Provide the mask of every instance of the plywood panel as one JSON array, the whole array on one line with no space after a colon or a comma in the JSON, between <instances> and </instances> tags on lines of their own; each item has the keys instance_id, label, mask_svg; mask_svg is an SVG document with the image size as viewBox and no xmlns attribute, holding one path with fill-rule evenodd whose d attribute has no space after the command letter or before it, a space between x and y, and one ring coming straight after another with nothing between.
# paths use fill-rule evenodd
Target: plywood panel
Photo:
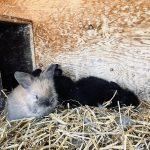
<instances>
[{"instance_id":1,"label":"plywood panel","mask_svg":"<svg viewBox=\"0 0 150 150\"><path fill-rule=\"evenodd\" d=\"M0 14L3 15L12 16L32 20L34 27L35 42L36 60L37 66L43 65L44 67L50 63L58 63L62 64L63 68L72 75L73 78L79 78L86 75L93 75L118 82L121 86L127 87L135 91L141 99L150 100L150 4L148 0L106 0L74 0L76 1L68 0L63 1L57 0L8 0L8 1L2 0L0 2Z\"/></svg>"}]
</instances>

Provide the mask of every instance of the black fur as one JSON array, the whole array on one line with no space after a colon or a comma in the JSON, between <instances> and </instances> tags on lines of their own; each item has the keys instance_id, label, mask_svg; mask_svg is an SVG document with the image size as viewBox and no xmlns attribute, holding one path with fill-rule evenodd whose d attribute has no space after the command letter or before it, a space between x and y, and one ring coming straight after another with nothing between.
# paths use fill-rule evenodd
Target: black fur
<instances>
[{"instance_id":1,"label":"black fur","mask_svg":"<svg viewBox=\"0 0 150 150\"><path fill-rule=\"evenodd\" d=\"M68 77L63 75L62 73L63 72L60 68L60 66L58 66L55 71L54 80L56 90L59 96L59 101L64 104L68 103L69 102L71 106L73 105L77 105L78 107L81 103L81 105L98 106L99 104L103 104L103 102L110 100L113 96L115 94L115 97L113 98L112 103L107 107L114 107L118 105L118 100L120 104L120 106L125 106L123 105L130 106L128 105L138 106L140 102L139 101L137 96L131 91L130 90L121 88L118 84L114 82L110 82L106 81L106 80L91 76L86 78L83 78L75 82L71 80L72 79ZM58 75L58 72L62 72L61 73ZM116 91L117 91L116 95L115 93Z\"/></svg>"},{"instance_id":2,"label":"black fur","mask_svg":"<svg viewBox=\"0 0 150 150\"><path fill-rule=\"evenodd\" d=\"M33 71L32 74L35 78L36 77L40 76L40 75L42 71L41 69L37 69Z\"/></svg>"},{"instance_id":3,"label":"black fur","mask_svg":"<svg viewBox=\"0 0 150 150\"><path fill-rule=\"evenodd\" d=\"M75 82L70 78L64 75L63 76L63 72L59 65L57 65L54 75L54 80L56 91L58 95L59 102L65 105L69 102L71 107L83 105L96 106L103 104L106 101L110 100L113 96L115 94L114 99L113 97L112 103L107 107L116 107L118 104L118 100L120 104L120 106L125 106L123 105L130 106L128 105L138 106L140 102L138 99L138 97L131 91L130 90L121 88L117 83L113 82L109 82L103 79L98 78L96 77L90 76L86 78L82 78L79 80ZM116 91L116 95L115 93Z\"/></svg>"}]
</instances>

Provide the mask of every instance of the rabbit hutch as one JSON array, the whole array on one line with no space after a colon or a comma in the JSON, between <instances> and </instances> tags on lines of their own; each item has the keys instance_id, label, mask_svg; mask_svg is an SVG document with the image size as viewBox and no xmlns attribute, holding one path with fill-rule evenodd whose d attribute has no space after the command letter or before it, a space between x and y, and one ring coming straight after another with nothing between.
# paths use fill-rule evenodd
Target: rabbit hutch
<instances>
[{"instance_id":1,"label":"rabbit hutch","mask_svg":"<svg viewBox=\"0 0 150 150\"><path fill-rule=\"evenodd\" d=\"M138 110L134 110L130 107L119 109L119 111L108 110L105 108L93 108L86 106L73 109L62 110L58 110L43 119L38 121L33 119L14 122L8 122L5 116L5 111L0 114L0 148L5 149L59 149L150 149L150 118L149 105L150 97L150 2L146 0L64 0L0 0L0 78L1 100L8 96L4 90L11 91L17 84L14 78L14 71L23 71L31 73L36 68L44 68L53 63L60 64L65 72L70 75L72 79L76 80L88 76L94 76L118 83L122 87L130 89L138 96L142 103Z\"/></svg>"}]
</instances>

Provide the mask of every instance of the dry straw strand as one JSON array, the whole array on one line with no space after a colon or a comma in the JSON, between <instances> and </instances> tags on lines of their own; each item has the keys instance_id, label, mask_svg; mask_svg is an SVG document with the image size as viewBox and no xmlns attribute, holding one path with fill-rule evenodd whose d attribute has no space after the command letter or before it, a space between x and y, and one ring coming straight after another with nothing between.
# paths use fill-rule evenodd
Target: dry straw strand
<instances>
[{"instance_id":1,"label":"dry straw strand","mask_svg":"<svg viewBox=\"0 0 150 150\"><path fill-rule=\"evenodd\" d=\"M89 150L87 149L96 150L107 150L111 149L126 150L138 149L145 150L150 150L150 103L143 101L141 105L137 108L127 107L120 108L118 105L119 110L114 110L108 109L104 107L100 108L96 107L83 106L72 109L65 109L61 107L63 106L58 107L56 111L48 116L40 119L26 119L10 122L7 121L6 116L6 111L2 112L0 116L0 145L1 149L5 149L12 150L10 149L25 150L29 149L52 150L58 149L61 150Z\"/></svg>"}]
</instances>

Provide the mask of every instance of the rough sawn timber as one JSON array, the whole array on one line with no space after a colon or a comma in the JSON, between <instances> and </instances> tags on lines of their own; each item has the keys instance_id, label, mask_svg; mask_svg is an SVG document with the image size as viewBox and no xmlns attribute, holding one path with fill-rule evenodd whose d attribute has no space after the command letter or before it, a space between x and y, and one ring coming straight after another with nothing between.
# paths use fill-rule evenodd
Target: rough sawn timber
<instances>
[{"instance_id":1,"label":"rough sawn timber","mask_svg":"<svg viewBox=\"0 0 150 150\"><path fill-rule=\"evenodd\" d=\"M12 0L6 1L2 0L0 2L0 15L5 15L9 17L13 16L19 18L28 19L33 22L35 46L36 65L45 67L50 63L60 63L65 71L73 76L73 78L77 79L83 76L92 75L115 81L124 87L126 87L134 91L138 95L140 99L150 100L150 19L150 4L148 0L132 0L128 1L124 0L73 0L67 0L63 1L57 0L18 0L20 1Z\"/></svg>"}]
</instances>

